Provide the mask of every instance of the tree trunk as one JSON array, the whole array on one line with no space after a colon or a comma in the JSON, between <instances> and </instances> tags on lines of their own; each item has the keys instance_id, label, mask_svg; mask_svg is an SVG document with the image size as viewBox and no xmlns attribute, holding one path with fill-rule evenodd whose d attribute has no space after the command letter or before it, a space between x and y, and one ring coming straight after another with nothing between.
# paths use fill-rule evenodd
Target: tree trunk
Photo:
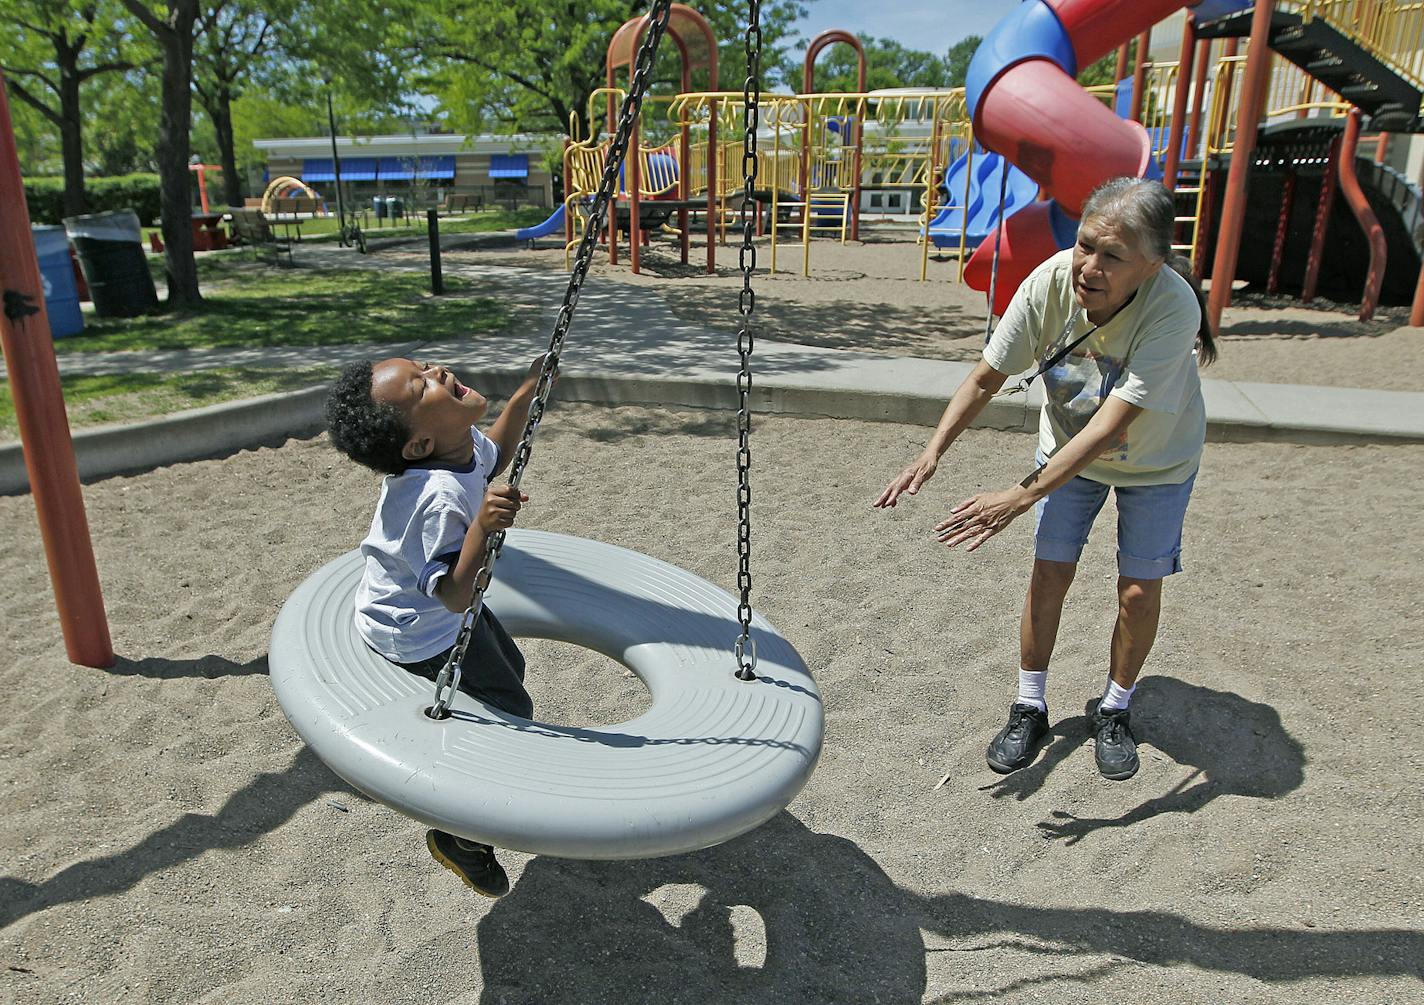
<instances>
[{"instance_id":1,"label":"tree trunk","mask_svg":"<svg viewBox=\"0 0 1424 1005\"><path fill-rule=\"evenodd\" d=\"M60 124L61 146L64 176L63 210L64 216L75 216L87 213L87 204L84 179L82 132L82 113L80 101L80 79L74 67L61 67L60 105Z\"/></svg>"},{"instance_id":2,"label":"tree trunk","mask_svg":"<svg viewBox=\"0 0 1424 1005\"><path fill-rule=\"evenodd\" d=\"M239 207L243 205L244 191L243 180L239 174L236 162L231 110L231 91L225 86L220 86L212 106L207 110L215 128L223 174L223 186L224 198L228 206Z\"/></svg>"},{"instance_id":3,"label":"tree trunk","mask_svg":"<svg viewBox=\"0 0 1424 1005\"><path fill-rule=\"evenodd\" d=\"M190 174L193 28L196 14L196 0L181 0L174 4L168 30L158 36L165 54L161 90L162 99L157 156L160 179L162 224L169 307L179 309L195 307L201 303L193 246Z\"/></svg>"}]
</instances>

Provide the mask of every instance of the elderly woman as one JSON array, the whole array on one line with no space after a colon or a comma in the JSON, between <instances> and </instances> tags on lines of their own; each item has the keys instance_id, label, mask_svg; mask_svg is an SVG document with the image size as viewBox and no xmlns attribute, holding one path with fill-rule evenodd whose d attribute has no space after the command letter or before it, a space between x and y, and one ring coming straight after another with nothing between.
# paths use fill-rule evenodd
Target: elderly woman
<instances>
[{"instance_id":1,"label":"elderly woman","mask_svg":"<svg viewBox=\"0 0 1424 1005\"><path fill-rule=\"evenodd\" d=\"M1004 774L1029 765L1050 728L1045 697L1046 679L1064 601L1090 528L1111 489L1117 502L1118 613L1110 648L1108 680L1091 716L1097 766L1104 777L1120 781L1134 775L1140 765L1127 711L1136 683L1157 633L1163 577L1181 570L1180 549L1184 517L1203 448L1206 423L1196 361L1210 362L1216 355L1200 294L1184 261L1170 251L1174 212L1172 194L1156 182L1119 177L1096 189L1084 206L1076 243L1039 266L1016 292L974 370L958 388L922 454L889 483L873 505L893 508L903 494L913 496L936 471L940 457L1004 385L1010 374L1031 372L1016 390L1041 375L1045 389L1035 470L1014 487L969 497L934 527L939 542L973 552L1029 508L1036 509L1035 558L1021 621L1018 693L1006 724L987 746L988 765Z\"/></svg>"}]
</instances>

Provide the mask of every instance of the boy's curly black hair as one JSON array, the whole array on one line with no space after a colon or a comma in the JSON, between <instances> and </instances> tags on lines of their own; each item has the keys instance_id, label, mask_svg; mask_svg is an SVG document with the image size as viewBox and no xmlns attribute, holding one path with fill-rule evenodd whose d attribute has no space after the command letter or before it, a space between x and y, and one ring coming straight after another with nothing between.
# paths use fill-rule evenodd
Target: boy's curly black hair
<instances>
[{"instance_id":1,"label":"boy's curly black hair","mask_svg":"<svg viewBox=\"0 0 1424 1005\"><path fill-rule=\"evenodd\" d=\"M333 446L357 462L382 474L401 474L409 465L401 453L410 436L410 429L400 411L388 404L377 403L372 396L373 363L370 359L346 365L333 384L325 404L325 415Z\"/></svg>"}]
</instances>

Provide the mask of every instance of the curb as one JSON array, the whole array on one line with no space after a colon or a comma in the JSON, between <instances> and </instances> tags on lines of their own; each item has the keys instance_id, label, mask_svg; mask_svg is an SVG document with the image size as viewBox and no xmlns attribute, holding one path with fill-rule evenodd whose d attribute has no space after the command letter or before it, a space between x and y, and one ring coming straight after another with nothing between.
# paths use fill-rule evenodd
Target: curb
<instances>
[{"instance_id":1,"label":"curb","mask_svg":"<svg viewBox=\"0 0 1424 1005\"><path fill-rule=\"evenodd\" d=\"M72 435L80 478L87 481L193 460L224 456L237 451L318 434L324 429L323 409L327 384L233 402L227 402L134 423L83 429ZM756 413L935 426L943 410L948 395L847 387L819 387L792 377L758 379L752 389L752 406ZM706 408L733 411L739 399L734 381L695 377L639 376L611 370L563 375L554 402ZM1424 430L1393 428L1367 421L1310 424L1293 418L1270 418L1258 408L1234 406L1218 391L1209 407L1207 439L1214 442L1284 442L1310 444L1414 443L1424 441ZM1042 391L1035 387L1029 396L991 402L975 421L974 427L1036 433ZM21 443L0 444L0 495L27 493L29 482ZM523 370L471 369L466 377L494 397L507 397L525 376Z\"/></svg>"}]
</instances>

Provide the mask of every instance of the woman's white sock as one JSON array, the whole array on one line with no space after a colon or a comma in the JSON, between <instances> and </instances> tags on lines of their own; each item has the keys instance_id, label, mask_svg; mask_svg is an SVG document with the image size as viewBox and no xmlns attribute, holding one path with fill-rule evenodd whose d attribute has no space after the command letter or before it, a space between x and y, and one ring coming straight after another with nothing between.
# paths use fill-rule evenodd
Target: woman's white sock
<instances>
[{"instance_id":1,"label":"woman's white sock","mask_svg":"<svg viewBox=\"0 0 1424 1005\"><path fill-rule=\"evenodd\" d=\"M1041 711L1046 711L1045 695L1047 670L1039 671L1025 670L1021 668L1019 672L1019 678L1017 703L1034 706Z\"/></svg>"},{"instance_id":2,"label":"woman's white sock","mask_svg":"<svg viewBox=\"0 0 1424 1005\"><path fill-rule=\"evenodd\" d=\"M1136 688L1135 682L1133 687L1124 689L1116 683L1109 677L1099 708L1105 710L1115 710L1128 708L1132 695Z\"/></svg>"}]
</instances>

